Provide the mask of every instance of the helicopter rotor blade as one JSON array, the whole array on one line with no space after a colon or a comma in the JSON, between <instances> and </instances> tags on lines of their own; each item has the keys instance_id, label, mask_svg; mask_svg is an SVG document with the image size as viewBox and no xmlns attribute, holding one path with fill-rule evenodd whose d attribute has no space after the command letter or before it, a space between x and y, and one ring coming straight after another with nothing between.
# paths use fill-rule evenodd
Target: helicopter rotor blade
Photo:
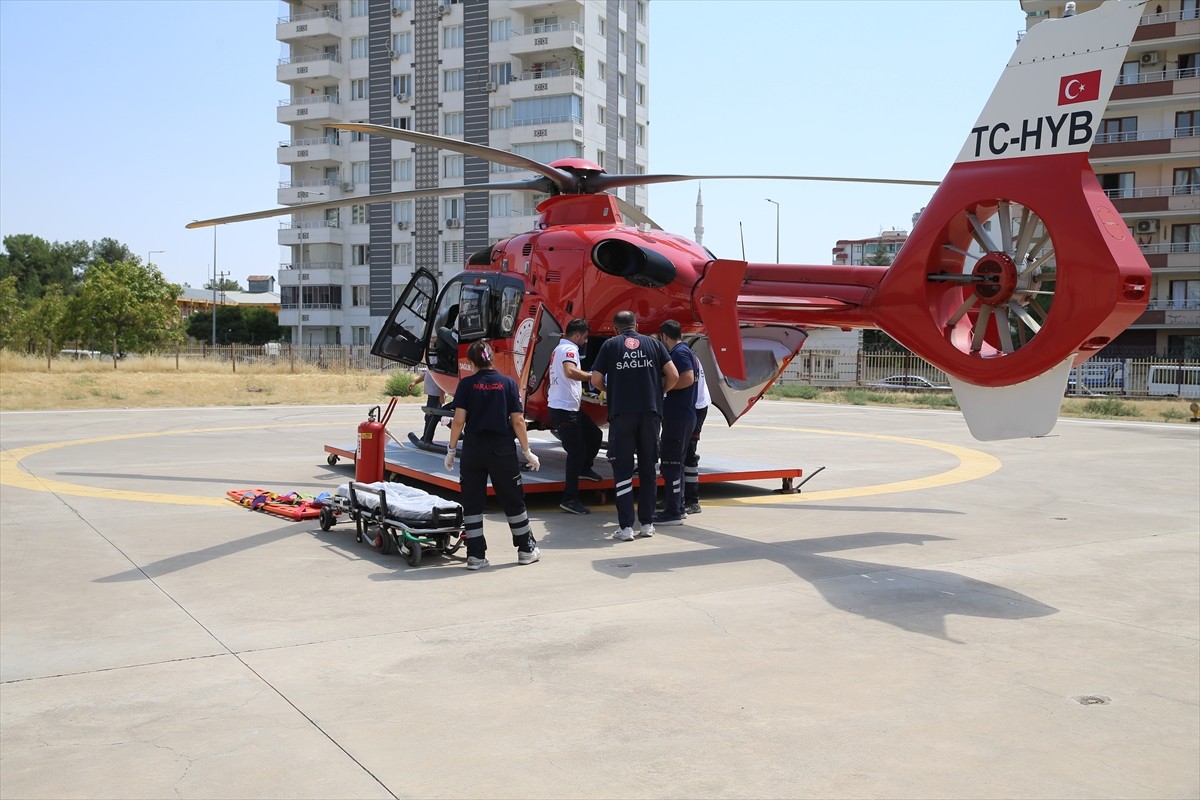
<instances>
[{"instance_id":1,"label":"helicopter rotor blade","mask_svg":"<svg viewBox=\"0 0 1200 800\"><path fill-rule=\"evenodd\" d=\"M571 174L518 154L484 145L475 144L452 138L375 124L361 123L336 123L329 126L338 129L381 136L420 145L430 146L484 159L491 162L535 172L550 180L560 192L570 192L576 190L576 180Z\"/></svg>"},{"instance_id":2,"label":"helicopter rotor blade","mask_svg":"<svg viewBox=\"0 0 1200 800\"><path fill-rule=\"evenodd\" d=\"M840 182L928 186L939 186L941 181L877 178L819 176L757 175L688 175L666 174L615 175L601 174L589 177L587 186L596 191L604 191L622 187L697 180L724 180L728 179L747 180L781 180L827 182Z\"/></svg>"},{"instance_id":3,"label":"helicopter rotor blade","mask_svg":"<svg viewBox=\"0 0 1200 800\"><path fill-rule=\"evenodd\" d=\"M647 226L651 229L656 230L664 230L655 221L643 213L630 203L618 197L617 196L616 201L623 217L628 221Z\"/></svg>"},{"instance_id":4,"label":"helicopter rotor blade","mask_svg":"<svg viewBox=\"0 0 1200 800\"><path fill-rule=\"evenodd\" d=\"M475 191L502 190L515 190L548 193L547 181L543 177L529 180L473 185L437 187L344 198L335 200L302 204L205 220L195 221L186 225L187 230L231 223L264 219L309 211L321 211L346 207L352 205L388 202L425 197L463 194Z\"/></svg>"}]
</instances>

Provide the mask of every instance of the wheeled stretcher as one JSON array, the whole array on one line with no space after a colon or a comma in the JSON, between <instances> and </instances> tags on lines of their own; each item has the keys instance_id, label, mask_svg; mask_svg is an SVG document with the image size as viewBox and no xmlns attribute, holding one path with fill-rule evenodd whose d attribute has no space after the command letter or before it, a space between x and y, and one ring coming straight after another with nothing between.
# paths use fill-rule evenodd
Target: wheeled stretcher
<instances>
[{"instance_id":1,"label":"wheeled stretcher","mask_svg":"<svg viewBox=\"0 0 1200 800\"><path fill-rule=\"evenodd\" d=\"M426 550L451 555L462 546L464 534L462 506L416 488L393 482L362 483L353 481L340 486L323 509L319 520L321 529L328 532L343 513L356 522L356 541L366 541L384 554L395 552L405 556L409 565L415 567L419 565Z\"/></svg>"}]
</instances>

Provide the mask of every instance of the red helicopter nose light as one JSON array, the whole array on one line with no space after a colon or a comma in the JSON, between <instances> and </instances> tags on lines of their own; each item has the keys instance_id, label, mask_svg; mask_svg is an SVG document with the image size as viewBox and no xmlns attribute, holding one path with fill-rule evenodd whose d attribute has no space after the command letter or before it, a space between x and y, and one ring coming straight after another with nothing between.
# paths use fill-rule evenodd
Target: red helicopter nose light
<instances>
[{"instance_id":1,"label":"red helicopter nose light","mask_svg":"<svg viewBox=\"0 0 1200 800\"><path fill-rule=\"evenodd\" d=\"M1084 342L1080 347L1081 350L1099 350L1108 344L1112 340L1108 337L1095 337Z\"/></svg>"},{"instance_id":2,"label":"red helicopter nose light","mask_svg":"<svg viewBox=\"0 0 1200 800\"><path fill-rule=\"evenodd\" d=\"M1140 301L1145 297L1146 289L1146 283L1144 278L1136 277L1130 277L1125 279L1123 294L1125 299L1133 301Z\"/></svg>"}]
</instances>

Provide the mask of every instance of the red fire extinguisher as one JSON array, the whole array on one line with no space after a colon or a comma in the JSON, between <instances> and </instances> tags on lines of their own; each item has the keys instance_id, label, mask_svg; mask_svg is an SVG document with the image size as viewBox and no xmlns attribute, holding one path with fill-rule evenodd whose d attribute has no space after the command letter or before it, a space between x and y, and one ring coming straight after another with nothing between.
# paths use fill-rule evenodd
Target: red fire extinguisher
<instances>
[{"instance_id":1,"label":"red fire extinguisher","mask_svg":"<svg viewBox=\"0 0 1200 800\"><path fill-rule=\"evenodd\" d=\"M368 419L358 426L358 439L355 458L355 481L362 483L374 483L384 480L384 460L386 441L386 427L398 399L393 395L385 412L380 417L380 406L375 406L368 411Z\"/></svg>"}]
</instances>

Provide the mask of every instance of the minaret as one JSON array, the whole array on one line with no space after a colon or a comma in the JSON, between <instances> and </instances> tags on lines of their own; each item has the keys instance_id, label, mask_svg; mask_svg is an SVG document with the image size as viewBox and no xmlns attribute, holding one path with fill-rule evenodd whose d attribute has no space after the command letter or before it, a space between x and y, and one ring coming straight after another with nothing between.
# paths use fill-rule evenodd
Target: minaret
<instances>
[{"instance_id":1,"label":"minaret","mask_svg":"<svg viewBox=\"0 0 1200 800\"><path fill-rule=\"evenodd\" d=\"M702 189L698 186L698 191L696 205L696 224L694 230L694 239L697 244L702 244L703 229L703 216Z\"/></svg>"}]
</instances>

